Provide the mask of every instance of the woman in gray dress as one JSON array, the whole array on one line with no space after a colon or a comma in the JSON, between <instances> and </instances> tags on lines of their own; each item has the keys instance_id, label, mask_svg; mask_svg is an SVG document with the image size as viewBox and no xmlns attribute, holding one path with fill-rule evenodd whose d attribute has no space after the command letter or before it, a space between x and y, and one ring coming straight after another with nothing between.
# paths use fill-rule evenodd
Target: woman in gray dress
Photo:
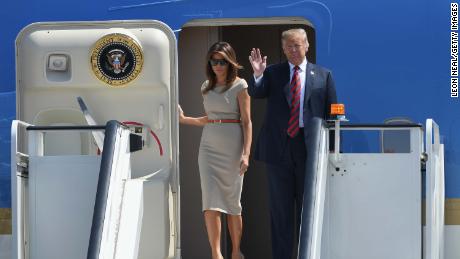
<instances>
[{"instance_id":1,"label":"woman in gray dress","mask_svg":"<svg viewBox=\"0 0 460 259\"><path fill-rule=\"evenodd\" d=\"M244 258L240 250L240 244L242 233L242 210L240 201L244 174L247 170L249 163L249 158L252 139L252 125L250 115L250 98L247 92L247 82L236 74L241 67L236 60L236 55L232 47L227 42L217 42L209 49L206 59L206 74L208 79L202 85L201 89L206 116L200 117L187 117L180 109L180 123L198 126L204 126L201 139L198 159L202 193L202 202L206 227L213 259L223 259L220 248L221 224L221 213L227 214L228 227L232 242L232 259Z\"/></svg>"}]
</instances>

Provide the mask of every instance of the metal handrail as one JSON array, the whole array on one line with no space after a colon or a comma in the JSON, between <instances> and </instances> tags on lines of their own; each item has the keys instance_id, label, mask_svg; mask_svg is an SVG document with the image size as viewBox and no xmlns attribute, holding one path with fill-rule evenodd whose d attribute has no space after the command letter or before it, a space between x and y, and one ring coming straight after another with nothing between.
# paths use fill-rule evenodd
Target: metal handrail
<instances>
[{"instance_id":1,"label":"metal handrail","mask_svg":"<svg viewBox=\"0 0 460 259\"><path fill-rule=\"evenodd\" d=\"M14 258L23 259L25 258L25 231L23 222L24 220L24 215L23 202L24 198L21 190L24 184L22 177L18 177L16 155L19 151L18 140L18 131L20 127L28 127L33 125L19 120L13 120L11 128L11 183L12 203L12 238L13 236L12 245L12 254Z\"/></svg>"},{"instance_id":2,"label":"metal handrail","mask_svg":"<svg viewBox=\"0 0 460 259\"><path fill-rule=\"evenodd\" d=\"M444 252L444 208L445 194L444 171L444 150L443 146L440 142L439 126L431 119L426 120L426 151L427 155L426 172L426 237L426 249L424 255L424 259L442 259Z\"/></svg>"},{"instance_id":3,"label":"metal handrail","mask_svg":"<svg viewBox=\"0 0 460 259\"><path fill-rule=\"evenodd\" d=\"M298 251L298 259L319 259L321 255L321 246L324 209L324 204L326 192L328 153L328 143L327 139L328 132L324 125L324 122L320 119L313 119L309 125L309 137L307 145L308 151L306 165L306 169L309 173L305 176L303 204L300 229Z\"/></svg>"}]
</instances>

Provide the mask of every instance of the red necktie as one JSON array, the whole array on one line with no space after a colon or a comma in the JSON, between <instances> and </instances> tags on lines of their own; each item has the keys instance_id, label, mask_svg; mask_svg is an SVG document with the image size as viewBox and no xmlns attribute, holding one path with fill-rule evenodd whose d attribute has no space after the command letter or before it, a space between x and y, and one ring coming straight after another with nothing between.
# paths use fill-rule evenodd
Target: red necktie
<instances>
[{"instance_id":1,"label":"red necktie","mask_svg":"<svg viewBox=\"0 0 460 259\"><path fill-rule=\"evenodd\" d=\"M301 89L301 84L299 75L298 70L301 69L297 66L295 66L294 71L290 85L291 100L291 104L290 119L289 119L287 132L290 137L293 138L298 134L299 130L299 120Z\"/></svg>"}]
</instances>

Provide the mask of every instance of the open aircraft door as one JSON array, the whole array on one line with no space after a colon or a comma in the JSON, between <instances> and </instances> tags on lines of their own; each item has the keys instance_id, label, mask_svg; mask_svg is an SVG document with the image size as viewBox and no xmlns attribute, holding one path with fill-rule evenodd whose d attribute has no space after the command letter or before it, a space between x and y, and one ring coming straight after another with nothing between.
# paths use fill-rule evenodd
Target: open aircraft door
<instances>
[{"instance_id":1,"label":"open aircraft door","mask_svg":"<svg viewBox=\"0 0 460 259\"><path fill-rule=\"evenodd\" d=\"M12 166L12 185L13 229L13 258L180 258L179 193L177 90L177 60L176 39L171 29L160 21L129 21L34 23L21 30L16 42L17 114L12 129ZM103 192L101 180L104 164L104 153L109 151L115 154L112 176L117 177L115 187L108 187L111 191ZM117 130L92 125L103 125L112 120L119 121ZM109 131L119 140L106 151ZM105 234L93 233L101 223ZM96 196L106 201L102 209ZM141 151L131 152L136 142ZM130 248L116 247L129 242ZM106 247L95 248L93 241Z\"/></svg>"}]
</instances>

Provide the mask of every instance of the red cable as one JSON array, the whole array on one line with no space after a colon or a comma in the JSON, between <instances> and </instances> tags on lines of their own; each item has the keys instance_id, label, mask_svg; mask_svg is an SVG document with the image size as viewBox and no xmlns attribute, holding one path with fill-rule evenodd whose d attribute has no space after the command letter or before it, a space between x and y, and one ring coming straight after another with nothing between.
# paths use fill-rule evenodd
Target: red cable
<instances>
[{"instance_id":1,"label":"red cable","mask_svg":"<svg viewBox=\"0 0 460 259\"><path fill-rule=\"evenodd\" d=\"M163 149L160 141L156 134L155 134L151 128L148 128L150 133L155 139L157 143L159 148L160 156L164 155L163 154ZM145 125L141 123L132 121L124 121L123 124L130 125L140 126L144 127Z\"/></svg>"}]
</instances>

